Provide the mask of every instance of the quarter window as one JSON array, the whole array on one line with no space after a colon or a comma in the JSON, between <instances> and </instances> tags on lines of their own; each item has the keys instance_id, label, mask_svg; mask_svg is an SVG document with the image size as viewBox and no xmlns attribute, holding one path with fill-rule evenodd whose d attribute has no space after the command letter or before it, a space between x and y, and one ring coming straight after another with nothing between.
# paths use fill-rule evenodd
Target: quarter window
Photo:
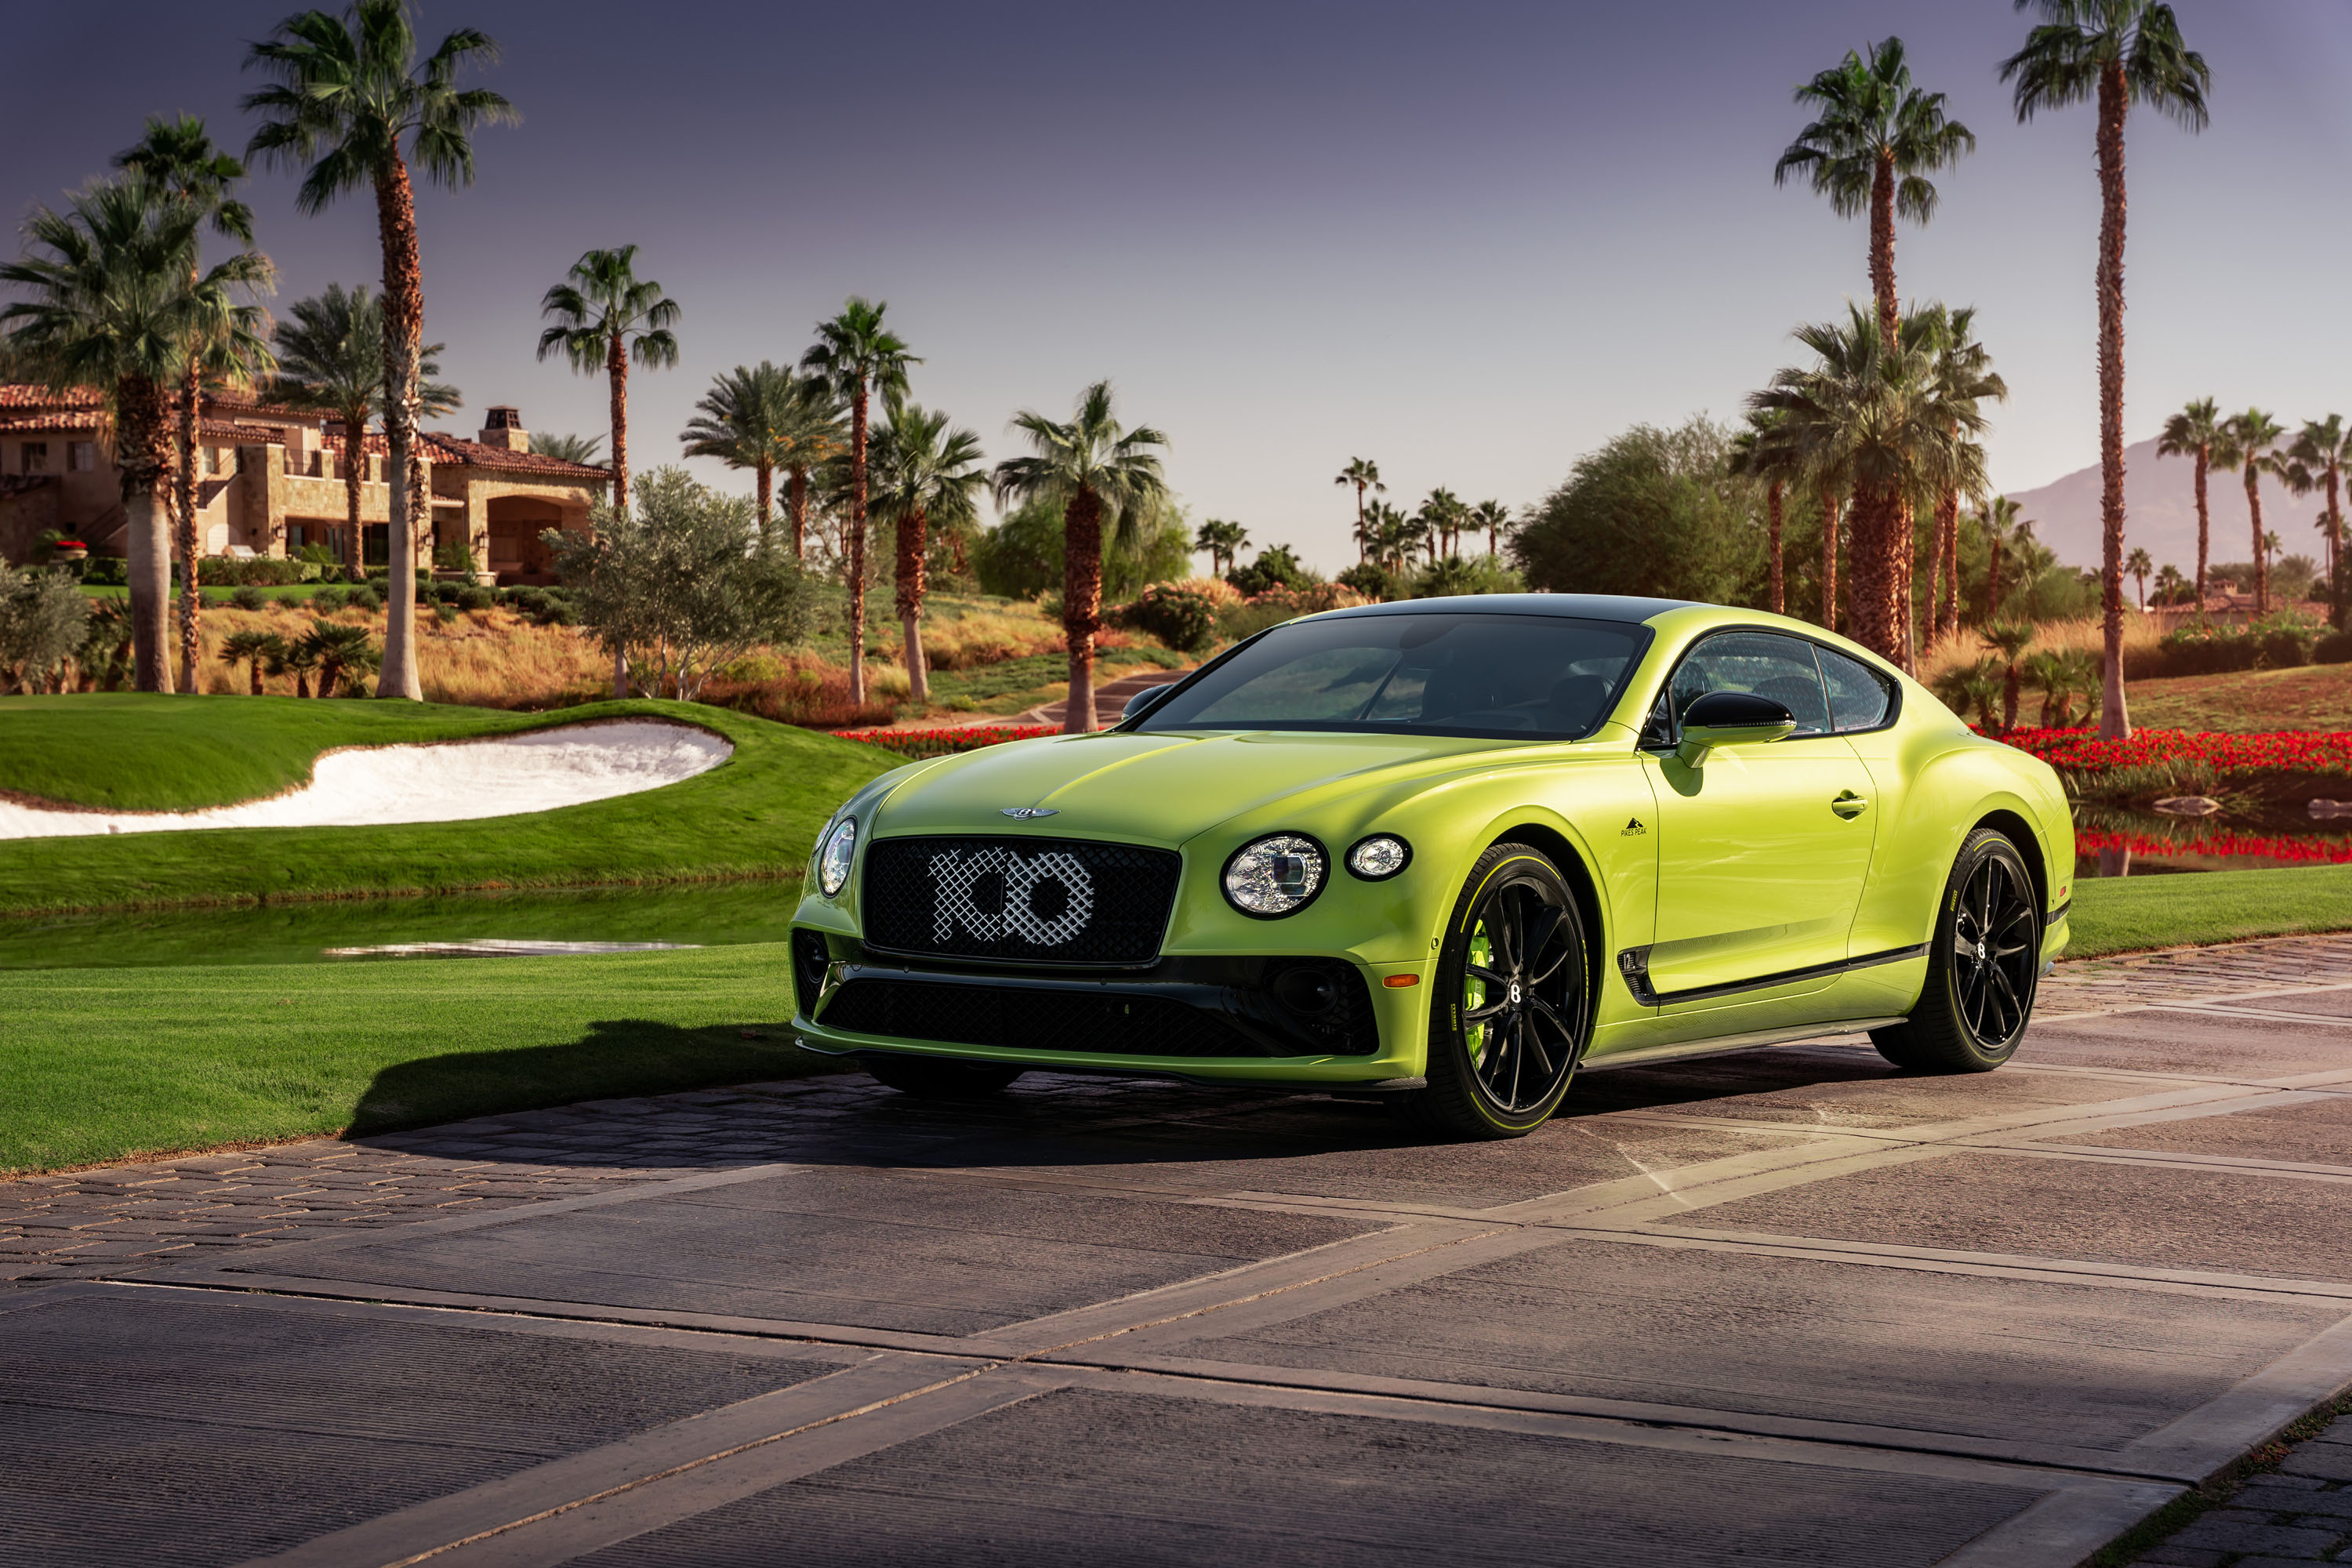
<instances>
[{"instance_id":1,"label":"quarter window","mask_svg":"<svg viewBox=\"0 0 2352 1568\"><path fill-rule=\"evenodd\" d=\"M1799 734L1826 734L1832 728L1822 678L1814 662L1814 646L1799 638L1764 632L1730 632L1708 637L1696 646L1677 668L1669 693L1677 721L1697 697L1717 691L1748 692L1766 697L1783 704L1794 717Z\"/></svg>"},{"instance_id":2,"label":"quarter window","mask_svg":"<svg viewBox=\"0 0 2352 1568\"><path fill-rule=\"evenodd\" d=\"M1875 729L1886 721L1893 705L1894 693L1892 682L1862 662L1826 647L1817 648L1820 667L1826 684L1834 727L1841 733Z\"/></svg>"}]
</instances>

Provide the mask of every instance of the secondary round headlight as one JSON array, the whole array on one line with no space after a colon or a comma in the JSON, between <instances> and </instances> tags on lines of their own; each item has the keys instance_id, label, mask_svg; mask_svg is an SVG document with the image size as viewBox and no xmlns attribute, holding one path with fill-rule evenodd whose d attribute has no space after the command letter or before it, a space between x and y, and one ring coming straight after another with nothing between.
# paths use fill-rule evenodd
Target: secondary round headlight
<instances>
[{"instance_id":1,"label":"secondary round headlight","mask_svg":"<svg viewBox=\"0 0 2352 1568\"><path fill-rule=\"evenodd\" d=\"M1327 879L1328 863L1324 849L1313 839L1298 834L1277 834L1252 842L1236 852L1226 863L1222 881L1229 902L1244 913L1266 919L1292 913L1312 900Z\"/></svg>"},{"instance_id":2,"label":"secondary round headlight","mask_svg":"<svg viewBox=\"0 0 2352 1568\"><path fill-rule=\"evenodd\" d=\"M1397 837L1384 834L1371 836L1360 840L1349 851L1346 860L1349 868L1355 876L1367 880L1382 880L1400 873L1411 860L1410 844Z\"/></svg>"},{"instance_id":3,"label":"secondary round headlight","mask_svg":"<svg viewBox=\"0 0 2352 1568\"><path fill-rule=\"evenodd\" d=\"M822 892L828 898L837 896L846 883L850 873L856 838L856 826L854 819L844 819L829 834L821 851L818 868L818 879Z\"/></svg>"}]
</instances>

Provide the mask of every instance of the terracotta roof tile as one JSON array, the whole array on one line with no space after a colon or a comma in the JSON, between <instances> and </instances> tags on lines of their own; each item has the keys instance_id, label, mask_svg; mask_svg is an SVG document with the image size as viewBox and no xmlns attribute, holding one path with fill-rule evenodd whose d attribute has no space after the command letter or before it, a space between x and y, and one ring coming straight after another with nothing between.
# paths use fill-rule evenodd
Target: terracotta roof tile
<instances>
[{"instance_id":1,"label":"terracotta roof tile","mask_svg":"<svg viewBox=\"0 0 2352 1568\"><path fill-rule=\"evenodd\" d=\"M437 463L538 474L583 482L610 482L610 471L601 467L578 464L527 452L517 452L439 433L425 434L428 460Z\"/></svg>"},{"instance_id":2,"label":"terracotta roof tile","mask_svg":"<svg viewBox=\"0 0 2352 1568\"><path fill-rule=\"evenodd\" d=\"M0 414L0 434L14 434L52 432L92 432L100 422L97 415L90 412L77 413L28 413L14 415Z\"/></svg>"},{"instance_id":3,"label":"terracotta roof tile","mask_svg":"<svg viewBox=\"0 0 2352 1568\"><path fill-rule=\"evenodd\" d=\"M100 393L92 388L78 388L60 394L37 384L16 384L0 383L0 409L36 409L66 407L101 408L106 401Z\"/></svg>"}]
</instances>

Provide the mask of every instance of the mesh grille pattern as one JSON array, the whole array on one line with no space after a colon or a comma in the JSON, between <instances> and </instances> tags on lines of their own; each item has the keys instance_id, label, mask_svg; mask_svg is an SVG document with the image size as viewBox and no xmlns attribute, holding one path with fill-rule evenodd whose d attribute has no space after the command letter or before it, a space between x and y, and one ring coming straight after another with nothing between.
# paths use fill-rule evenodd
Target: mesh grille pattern
<instances>
[{"instance_id":1,"label":"mesh grille pattern","mask_svg":"<svg viewBox=\"0 0 2352 1568\"><path fill-rule=\"evenodd\" d=\"M856 979L843 984L826 1005L821 1021L825 1026L854 1033L1043 1052L1090 1052L1162 1057L1255 1057L1265 1052L1223 1022L1183 1003L1158 997L965 984Z\"/></svg>"},{"instance_id":2,"label":"mesh grille pattern","mask_svg":"<svg viewBox=\"0 0 2352 1568\"><path fill-rule=\"evenodd\" d=\"M868 946L887 951L971 958L1090 964L1142 964L1156 959L1177 888L1181 858L1172 851L1063 838L940 837L877 839L866 849L862 907Z\"/></svg>"}]
</instances>

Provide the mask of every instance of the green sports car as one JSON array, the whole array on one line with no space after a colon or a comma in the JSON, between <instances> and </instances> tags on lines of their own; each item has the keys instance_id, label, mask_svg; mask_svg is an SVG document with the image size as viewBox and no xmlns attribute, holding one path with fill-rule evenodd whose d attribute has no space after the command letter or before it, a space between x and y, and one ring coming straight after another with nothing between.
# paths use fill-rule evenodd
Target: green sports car
<instances>
[{"instance_id":1,"label":"green sports car","mask_svg":"<svg viewBox=\"0 0 2352 1568\"><path fill-rule=\"evenodd\" d=\"M981 1094L1039 1067L1388 1095L1433 1129L1472 1138L1524 1135L1556 1111L1577 1069L1864 1029L1890 1061L1924 1071L1990 1070L2017 1049L2047 965L2063 947L2074 854L2069 805L2048 765L1971 731L1923 688L1853 643L1785 617L1696 603L1530 594L1421 600L1307 616L1242 642L1179 682L1141 694L1112 730L1002 745L895 769L856 793L821 832L791 940L802 1046L859 1058L881 1081L914 1094Z\"/></svg>"}]
</instances>

